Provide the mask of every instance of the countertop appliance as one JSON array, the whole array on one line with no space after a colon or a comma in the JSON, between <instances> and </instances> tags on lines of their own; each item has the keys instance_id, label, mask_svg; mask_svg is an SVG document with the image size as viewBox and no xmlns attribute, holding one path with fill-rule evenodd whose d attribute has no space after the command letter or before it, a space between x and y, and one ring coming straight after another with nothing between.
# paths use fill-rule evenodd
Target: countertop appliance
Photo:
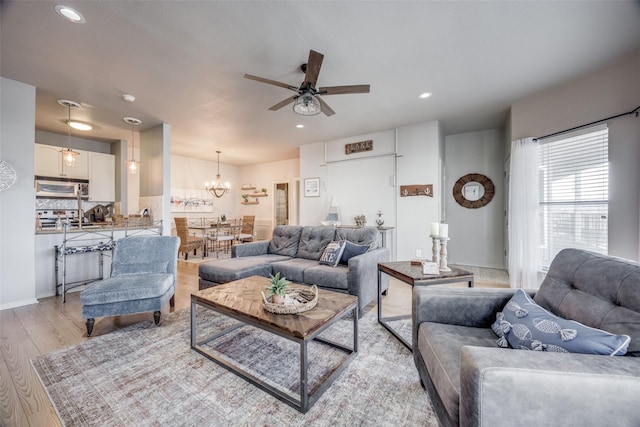
<instances>
[{"instance_id":1,"label":"countertop appliance","mask_svg":"<svg viewBox=\"0 0 640 427\"><path fill-rule=\"evenodd\" d=\"M35 176L35 182L36 198L63 199L76 199L79 190L82 200L88 200L89 196L89 181L84 179L78 179L51 177Z\"/></svg>"},{"instance_id":2,"label":"countertop appliance","mask_svg":"<svg viewBox=\"0 0 640 427\"><path fill-rule=\"evenodd\" d=\"M78 210L59 210L47 209L45 210L36 210L37 221L43 230L52 230L56 228L56 223L59 217L62 226L63 228L67 223L71 228L78 227ZM83 226L89 226L94 225L90 222L88 222L86 218L83 218Z\"/></svg>"}]
</instances>

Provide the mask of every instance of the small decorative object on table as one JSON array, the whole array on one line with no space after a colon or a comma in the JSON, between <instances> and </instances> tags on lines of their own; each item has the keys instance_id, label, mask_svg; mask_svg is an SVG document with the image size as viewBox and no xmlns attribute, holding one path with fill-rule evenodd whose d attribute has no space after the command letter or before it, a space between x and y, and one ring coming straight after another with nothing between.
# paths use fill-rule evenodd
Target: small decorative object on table
<instances>
[{"instance_id":1,"label":"small decorative object on table","mask_svg":"<svg viewBox=\"0 0 640 427\"><path fill-rule=\"evenodd\" d=\"M363 214L362 214L354 217L355 222L357 227L362 227L366 225L366 216Z\"/></svg>"},{"instance_id":2,"label":"small decorative object on table","mask_svg":"<svg viewBox=\"0 0 640 427\"><path fill-rule=\"evenodd\" d=\"M313 285L310 289L298 287L294 288L289 287L289 283L284 276L281 278L279 272L275 276L270 276L271 284L265 289L270 292L266 297L263 291L263 308L268 311L277 314L291 314L300 313L311 309L316 306L318 298L318 291L317 286ZM271 301L268 300L271 296Z\"/></svg>"},{"instance_id":3,"label":"small decorative object on table","mask_svg":"<svg viewBox=\"0 0 640 427\"><path fill-rule=\"evenodd\" d=\"M382 218L383 213L380 209L377 213L378 218L376 219L376 223L378 227L382 227L383 223L384 225L384 221Z\"/></svg>"}]
</instances>

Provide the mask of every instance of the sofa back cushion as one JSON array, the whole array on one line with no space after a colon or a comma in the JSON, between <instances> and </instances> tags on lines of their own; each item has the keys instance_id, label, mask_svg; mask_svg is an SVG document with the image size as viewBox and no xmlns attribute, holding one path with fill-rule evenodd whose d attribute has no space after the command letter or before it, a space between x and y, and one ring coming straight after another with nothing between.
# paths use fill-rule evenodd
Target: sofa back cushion
<instances>
[{"instance_id":1,"label":"sofa back cushion","mask_svg":"<svg viewBox=\"0 0 640 427\"><path fill-rule=\"evenodd\" d=\"M364 227L360 228L338 228L336 235L336 240L346 240L359 245L368 245L370 249L376 249L378 246L380 232L374 227Z\"/></svg>"},{"instance_id":2,"label":"sofa back cushion","mask_svg":"<svg viewBox=\"0 0 640 427\"><path fill-rule=\"evenodd\" d=\"M300 243L298 249L297 257L312 260L319 260L328 244L334 240L336 233L336 228L328 226L305 226L302 231L300 239Z\"/></svg>"},{"instance_id":3,"label":"sofa back cushion","mask_svg":"<svg viewBox=\"0 0 640 427\"><path fill-rule=\"evenodd\" d=\"M567 319L575 320L586 325L620 335L628 335L632 338L628 348L629 355L640 356L640 264L626 260L575 249L564 249L555 257L543 282L534 299L538 304L557 315Z\"/></svg>"},{"instance_id":4,"label":"sofa back cushion","mask_svg":"<svg viewBox=\"0 0 640 427\"><path fill-rule=\"evenodd\" d=\"M299 226L292 226L280 225L275 227L268 249L268 253L292 257L296 257L298 250L300 238L303 227Z\"/></svg>"}]
</instances>

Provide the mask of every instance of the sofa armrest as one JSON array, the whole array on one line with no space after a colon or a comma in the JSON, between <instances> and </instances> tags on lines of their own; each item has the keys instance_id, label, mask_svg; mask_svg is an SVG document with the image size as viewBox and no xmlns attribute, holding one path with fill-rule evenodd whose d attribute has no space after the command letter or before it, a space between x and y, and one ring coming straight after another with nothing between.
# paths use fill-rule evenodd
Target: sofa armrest
<instances>
[{"instance_id":1,"label":"sofa armrest","mask_svg":"<svg viewBox=\"0 0 640 427\"><path fill-rule=\"evenodd\" d=\"M483 328L489 327L495 320L496 313L502 310L514 293L515 289L497 288L457 288L432 285L433 286L414 286L412 298L412 309L414 325L418 325L423 322L431 322Z\"/></svg>"},{"instance_id":2,"label":"sofa armrest","mask_svg":"<svg viewBox=\"0 0 640 427\"><path fill-rule=\"evenodd\" d=\"M261 240L263 241L250 242L237 245L233 245L231 249L231 258L254 256L267 254L270 242L269 240Z\"/></svg>"},{"instance_id":3,"label":"sofa armrest","mask_svg":"<svg viewBox=\"0 0 640 427\"><path fill-rule=\"evenodd\" d=\"M348 262L348 271L347 275L348 293L359 296L359 304L360 310L377 298L377 265L381 262L388 262L390 258L390 252L388 248L378 248L351 258ZM388 276L384 275L383 279L382 288L384 291L388 286Z\"/></svg>"},{"instance_id":4,"label":"sofa armrest","mask_svg":"<svg viewBox=\"0 0 640 427\"><path fill-rule=\"evenodd\" d=\"M464 346L461 351L460 392L460 414L461 426L559 425L594 426L611 425L640 426L640 406L637 401L640 394L640 358L575 354L546 353L509 349Z\"/></svg>"}]
</instances>

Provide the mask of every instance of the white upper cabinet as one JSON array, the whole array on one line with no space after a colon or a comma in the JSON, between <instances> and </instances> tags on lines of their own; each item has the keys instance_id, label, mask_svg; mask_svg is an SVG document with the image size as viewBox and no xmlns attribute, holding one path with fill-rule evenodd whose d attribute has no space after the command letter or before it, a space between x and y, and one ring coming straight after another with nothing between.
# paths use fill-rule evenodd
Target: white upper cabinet
<instances>
[{"instance_id":1,"label":"white upper cabinet","mask_svg":"<svg viewBox=\"0 0 640 427\"><path fill-rule=\"evenodd\" d=\"M97 153L93 152L88 152L89 164L89 173L90 189L89 200L100 202L115 202L115 156L110 154Z\"/></svg>"},{"instance_id":2,"label":"white upper cabinet","mask_svg":"<svg viewBox=\"0 0 640 427\"><path fill-rule=\"evenodd\" d=\"M62 147L53 146L42 144L35 144L35 175L50 177L64 177L82 179L89 179L88 167L89 161L88 156L89 152L74 150L80 153L76 158L76 164L70 168L63 165L60 151Z\"/></svg>"}]
</instances>

